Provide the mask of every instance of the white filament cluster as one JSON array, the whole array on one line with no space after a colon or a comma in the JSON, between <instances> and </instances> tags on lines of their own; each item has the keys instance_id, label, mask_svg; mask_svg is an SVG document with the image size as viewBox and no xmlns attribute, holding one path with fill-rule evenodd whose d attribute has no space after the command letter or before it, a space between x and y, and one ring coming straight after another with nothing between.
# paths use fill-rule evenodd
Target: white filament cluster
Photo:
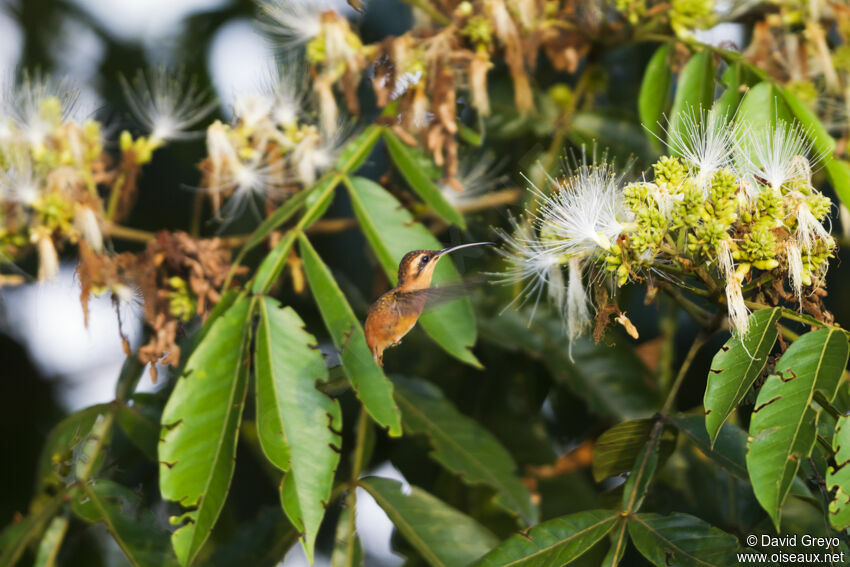
<instances>
[{"instance_id":1,"label":"white filament cluster","mask_svg":"<svg viewBox=\"0 0 850 567\"><path fill-rule=\"evenodd\" d=\"M558 255L585 257L594 253L607 250L623 230L625 224L631 220L631 214L624 205L621 183L622 177L615 174L608 163L597 165L582 164L567 178L559 182L552 182L556 190L549 194L536 191L541 198L541 207L538 216L541 233L551 239L549 244Z\"/></svg>"},{"instance_id":2,"label":"white filament cluster","mask_svg":"<svg viewBox=\"0 0 850 567\"><path fill-rule=\"evenodd\" d=\"M709 181L716 172L732 164L742 127L738 122L731 120L715 108L709 111L703 109L686 111L678 114L678 128L667 128L668 139L666 143L672 152L682 157L696 174L698 184L702 189L706 189Z\"/></svg>"},{"instance_id":3,"label":"white filament cluster","mask_svg":"<svg viewBox=\"0 0 850 567\"><path fill-rule=\"evenodd\" d=\"M140 72L132 83L122 76L120 78L127 102L137 119L148 129L151 141L157 143L192 138L195 134L190 130L211 113L217 107L217 102L206 89L199 86L195 80L183 77L181 73L163 67L159 67L147 73Z\"/></svg>"},{"instance_id":4,"label":"white filament cluster","mask_svg":"<svg viewBox=\"0 0 850 567\"><path fill-rule=\"evenodd\" d=\"M737 147L736 156L736 166L744 177L763 179L770 188L777 189L787 183L796 179L810 179L811 175L810 161L806 157L811 153L812 145L805 132L798 127L777 119L774 128L760 129L750 129L742 141Z\"/></svg>"}]
</instances>

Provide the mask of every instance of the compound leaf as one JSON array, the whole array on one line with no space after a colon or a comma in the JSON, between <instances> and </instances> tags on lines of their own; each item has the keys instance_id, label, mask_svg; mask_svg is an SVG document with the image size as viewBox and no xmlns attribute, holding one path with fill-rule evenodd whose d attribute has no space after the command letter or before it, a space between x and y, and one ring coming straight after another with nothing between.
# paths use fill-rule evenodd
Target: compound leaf
<instances>
[{"instance_id":1,"label":"compound leaf","mask_svg":"<svg viewBox=\"0 0 850 567\"><path fill-rule=\"evenodd\" d=\"M247 386L250 334L250 300L242 298L216 320L188 360L185 373L179 378L163 412L162 419L163 428L159 445L160 473L160 488L163 498L177 502L187 510L182 516L172 518L172 522L180 526L172 535L172 543L181 565L188 565L194 560L212 530L226 498L233 472L237 438Z\"/></svg>"},{"instance_id":2,"label":"compound leaf","mask_svg":"<svg viewBox=\"0 0 850 567\"><path fill-rule=\"evenodd\" d=\"M315 539L331 494L334 474L339 461L339 450L334 449L340 445L341 415L338 402L329 398L315 388L316 380L327 380L326 364L314 337L304 330L304 323L291 307L279 308L275 300L263 297L257 304L259 319L255 347L257 428L262 449L271 462L281 470L288 471L285 482L293 483L299 518L304 531L303 544L308 558L312 560Z\"/></svg>"}]
</instances>

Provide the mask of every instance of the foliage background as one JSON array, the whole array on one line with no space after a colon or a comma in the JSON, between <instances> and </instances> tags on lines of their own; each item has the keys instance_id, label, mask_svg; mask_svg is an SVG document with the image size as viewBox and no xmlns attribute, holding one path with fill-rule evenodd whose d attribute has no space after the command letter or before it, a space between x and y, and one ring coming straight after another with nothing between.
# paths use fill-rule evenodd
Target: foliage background
<instances>
[{"instance_id":1,"label":"foliage background","mask_svg":"<svg viewBox=\"0 0 850 567\"><path fill-rule=\"evenodd\" d=\"M658 363L659 353L667 353L677 369L698 330L687 316L666 303L644 305L642 287L627 288L621 303L642 335L636 342L615 331L599 346L584 341L577 346L576 364L567 357L558 319L543 309L527 329L525 314L498 313L512 299L511 290L487 286L474 294L480 337L474 351L486 370L478 370L453 360L417 330L386 358L387 372L427 378L463 413L491 432L507 449L539 499L541 521L583 510L615 507L620 498L615 482L594 482L587 456L594 441L611 426L633 418L651 416L662 400L656 375L647 370L628 370ZM496 156L504 177L498 189L522 188L526 182L519 176L540 160L555 168L550 158L581 142L596 141L621 163L636 155L635 171L644 171L657 155L641 127L636 105L643 73L658 43L638 42L627 34L592 38L576 74L557 72L542 59L534 78L542 101L549 86L587 81L593 85L583 122L575 119L561 132L545 101L531 120L518 117L513 106L508 73L500 66L491 75L492 120L487 126L486 149ZM70 21L91 31L104 48L95 70L85 79L102 101L96 115L116 130L138 130L114 78L158 62L178 64L210 86L209 54L214 35L231 21L256 15L253 2L221 2L219 6L187 17L165 45L154 47L119 35L77 3L46 0L22 0L1 5L21 31L20 68L63 71L62 48ZM49 433L65 414L56 391L60 378L42 376L11 328L0 337L3 378L0 382L0 460L3 464L0 486L0 523L6 525L27 509L35 489L37 461ZM278 503L277 488L257 447L241 442L230 496L213 534L210 564L236 565L248 557L257 564L275 564L296 538ZM687 512L738 536L769 530L769 523L744 484L734 480L679 439L679 450L669 459L644 509L658 513ZM139 200L127 224L145 230L187 230L194 196L182 187L199 185L197 164L204 155L203 141L172 144L159 151L140 177ZM377 433L369 463L391 462L409 481L481 521L502 540L517 529L515 521L489 503L490 489L468 486L427 457L428 445L421 436L392 440ZM362 321L368 302L389 286L359 229L311 237ZM121 436L115 439L115 461L107 465L112 478L133 489L162 520L167 515L157 492L157 467ZM118 554L92 542L104 540L104 531L74 520L59 558L62 565L121 565ZM393 0L371 0L358 28L364 41L371 42L407 30L412 23L409 6ZM710 359L728 336L720 333L712 337L691 365L676 405L683 410L701 406ZM447 243L491 239L493 226L507 226L505 208L497 207L468 214L469 230L441 227L438 238ZM829 273L827 305L839 324L850 319L850 289L844 251L840 252ZM356 440L359 404L349 391L340 396L343 424L341 470L345 475ZM821 514L813 507L796 500L782 529L786 533L826 533ZM312 333L321 334L324 326L312 300L283 284L277 294L296 309ZM342 510L330 507L316 546L325 561L334 543L334 526ZM359 173L376 179L390 167L384 148L378 147ZM493 255L463 258L462 272L500 271L498 259ZM753 25L778 8L758 5L740 19L746 45ZM361 87L362 125L375 120L379 112L367 89ZM352 217L352 209L344 191L340 191L327 216ZM404 538L396 536L393 542L413 566L424 561ZM583 560L598 565L608 549L603 540ZM642 564L646 560L631 546L622 564ZM252 222L248 217L228 228L233 233L249 232ZM116 250L139 250L141 245L116 241ZM16 291L3 291L4 304L14 300ZM31 258L21 266L33 274L36 262ZM164 398L174 382L165 378ZM204 226L204 232L212 236L217 227ZM263 253L247 258L255 266Z\"/></svg>"}]
</instances>

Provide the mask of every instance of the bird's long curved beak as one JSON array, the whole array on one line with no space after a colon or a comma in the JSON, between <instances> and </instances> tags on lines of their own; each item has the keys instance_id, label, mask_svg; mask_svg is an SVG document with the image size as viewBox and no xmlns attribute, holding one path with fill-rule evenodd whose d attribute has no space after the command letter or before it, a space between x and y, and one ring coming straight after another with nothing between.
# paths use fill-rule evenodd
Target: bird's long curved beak
<instances>
[{"instance_id":1,"label":"bird's long curved beak","mask_svg":"<svg viewBox=\"0 0 850 567\"><path fill-rule=\"evenodd\" d=\"M457 250L469 247L479 246L486 245L497 245L493 242L477 242L475 243L471 243L463 244L445 248L439 251L436 256L438 257L443 255L448 254Z\"/></svg>"}]
</instances>

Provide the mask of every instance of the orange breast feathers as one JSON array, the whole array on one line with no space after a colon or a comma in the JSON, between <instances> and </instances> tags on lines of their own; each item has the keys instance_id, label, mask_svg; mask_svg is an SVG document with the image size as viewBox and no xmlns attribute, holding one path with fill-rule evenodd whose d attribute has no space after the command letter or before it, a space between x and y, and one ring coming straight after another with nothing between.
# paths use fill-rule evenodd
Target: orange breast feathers
<instances>
[{"instance_id":1,"label":"orange breast feathers","mask_svg":"<svg viewBox=\"0 0 850 567\"><path fill-rule=\"evenodd\" d=\"M376 361L382 365L382 354L385 349L398 344L401 340L413 327L424 309L425 299L423 294L403 292L394 288L380 297L370 309L364 327L368 346Z\"/></svg>"}]
</instances>

